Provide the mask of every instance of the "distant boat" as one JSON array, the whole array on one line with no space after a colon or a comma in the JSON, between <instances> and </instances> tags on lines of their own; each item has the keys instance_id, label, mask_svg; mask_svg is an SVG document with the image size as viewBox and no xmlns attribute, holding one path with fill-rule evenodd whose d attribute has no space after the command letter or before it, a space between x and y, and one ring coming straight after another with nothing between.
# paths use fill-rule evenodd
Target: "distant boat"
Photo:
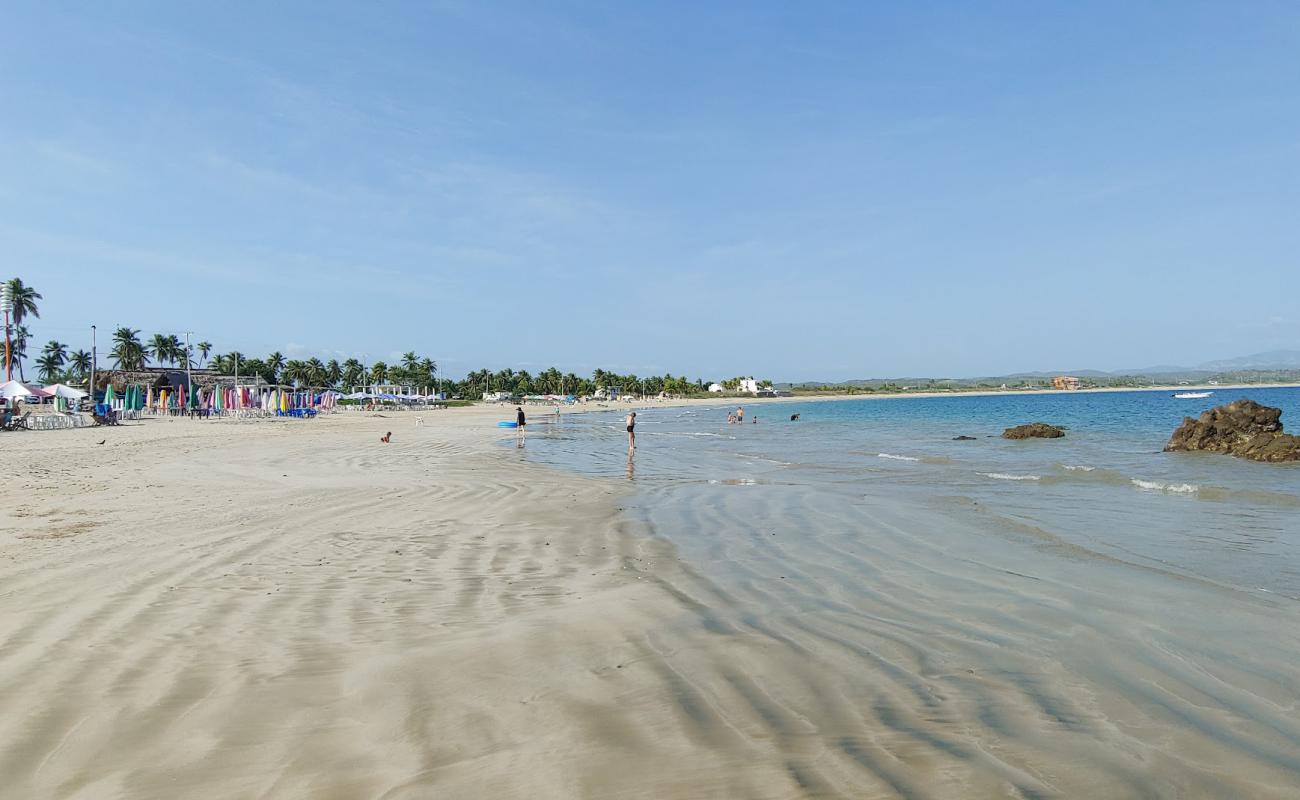
<instances>
[{"instance_id":1,"label":"distant boat","mask_svg":"<svg viewBox=\"0 0 1300 800\"><path fill-rule=\"evenodd\" d=\"M1213 391L1207 391L1203 392L1186 392L1173 394L1172 396L1177 399L1203 399L1212 395Z\"/></svg>"}]
</instances>

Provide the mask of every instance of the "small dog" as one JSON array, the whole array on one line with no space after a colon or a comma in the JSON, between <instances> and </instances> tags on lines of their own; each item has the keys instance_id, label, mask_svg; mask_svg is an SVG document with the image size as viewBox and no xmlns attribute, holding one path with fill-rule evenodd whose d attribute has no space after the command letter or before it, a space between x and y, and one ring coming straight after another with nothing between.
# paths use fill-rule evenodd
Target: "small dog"
<instances>
[{"instance_id":1,"label":"small dog","mask_svg":"<svg viewBox=\"0 0 1300 800\"><path fill-rule=\"evenodd\" d=\"M379 439L383 443L390 443L391 434L391 430Z\"/></svg>"}]
</instances>

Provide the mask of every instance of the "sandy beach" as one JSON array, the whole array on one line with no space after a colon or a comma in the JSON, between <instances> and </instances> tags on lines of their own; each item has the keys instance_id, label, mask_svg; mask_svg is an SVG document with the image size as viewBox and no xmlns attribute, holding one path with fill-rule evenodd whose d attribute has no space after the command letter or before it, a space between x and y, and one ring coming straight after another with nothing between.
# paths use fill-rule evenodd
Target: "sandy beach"
<instances>
[{"instance_id":1,"label":"sandy beach","mask_svg":"<svg viewBox=\"0 0 1300 800\"><path fill-rule=\"evenodd\" d=\"M343 414L309 424L154 421L119 428L6 437L11 462L31 465L5 484L0 522L2 773L7 797L421 797L436 785L441 796L565 796L649 776L664 764L601 758L602 749L621 750L655 722L649 716L632 725L616 711L646 686L645 673L626 668L643 653L639 632L656 618L656 593L640 578L653 554L617 526L617 486L541 473L491 445L497 411L466 411L429 417L418 429L411 414L390 420ZM655 738L671 752L672 728L666 726ZM395 430L391 446L377 442L385 430Z\"/></svg>"},{"instance_id":2,"label":"sandy beach","mask_svg":"<svg viewBox=\"0 0 1300 800\"><path fill-rule=\"evenodd\" d=\"M919 557L904 529L942 522L900 519L887 506L862 509L871 539L859 545L835 537L815 544L825 551L788 551L759 539L710 554L734 574L721 582L620 509L630 492L627 481L576 476L527 463L493 425L506 408L372 415L354 411L307 422L163 421L4 438L4 446L23 469L4 485L0 516L0 762L7 798L819 797L1290 796L1300 764L1294 750L1294 671L1266 652L1223 673L1197 668L1195 621L1175 617L1167 628L1127 617L1116 579L1065 558L1061 573L1028 580L931 541ZM1261 631L1277 624L1276 610L1222 594L1234 630ZM1182 588L1160 587L1160 605L1183 608ZM1239 728L1233 710L1268 721L1260 727ZM1228 711L1205 699L1228 687ZM1287 632L1277 641L1281 660L1295 643ZM807 576L836 565L829 584ZM849 572L868 576L867 589L849 582ZM1146 644L1165 640L1155 661Z\"/></svg>"}]
</instances>

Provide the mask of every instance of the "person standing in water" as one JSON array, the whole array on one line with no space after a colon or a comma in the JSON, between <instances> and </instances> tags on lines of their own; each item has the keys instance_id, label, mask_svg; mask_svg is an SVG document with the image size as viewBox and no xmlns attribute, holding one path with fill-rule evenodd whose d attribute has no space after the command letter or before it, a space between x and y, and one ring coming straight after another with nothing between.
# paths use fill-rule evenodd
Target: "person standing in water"
<instances>
[{"instance_id":1,"label":"person standing in water","mask_svg":"<svg viewBox=\"0 0 1300 800\"><path fill-rule=\"evenodd\" d=\"M736 415L738 423L744 423L744 411L743 407L738 407L736 411Z\"/></svg>"},{"instance_id":2,"label":"person standing in water","mask_svg":"<svg viewBox=\"0 0 1300 800\"><path fill-rule=\"evenodd\" d=\"M634 411L627 415L625 419L629 451L635 450L635 436L636 412Z\"/></svg>"},{"instance_id":3,"label":"person standing in water","mask_svg":"<svg viewBox=\"0 0 1300 800\"><path fill-rule=\"evenodd\" d=\"M523 432L526 426L526 417L522 407L517 407L516 411L517 411L516 417L517 427L520 433Z\"/></svg>"}]
</instances>

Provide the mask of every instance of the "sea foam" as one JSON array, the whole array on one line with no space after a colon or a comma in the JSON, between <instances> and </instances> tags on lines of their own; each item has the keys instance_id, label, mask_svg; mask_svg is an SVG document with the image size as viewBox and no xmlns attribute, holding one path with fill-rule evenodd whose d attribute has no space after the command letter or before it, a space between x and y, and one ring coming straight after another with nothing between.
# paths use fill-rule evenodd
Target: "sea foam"
<instances>
[{"instance_id":1,"label":"sea foam","mask_svg":"<svg viewBox=\"0 0 1300 800\"><path fill-rule=\"evenodd\" d=\"M1016 475L1001 473L990 473L980 472L979 475L989 478L998 480L1021 481L1036 481L1041 480L1041 476L1035 475Z\"/></svg>"},{"instance_id":2,"label":"sea foam","mask_svg":"<svg viewBox=\"0 0 1300 800\"><path fill-rule=\"evenodd\" d=\"M880 458L895 460L914 462L920 461L920 458L886 453L879 453L876 455Z\"/></svg>"},{"instance_id":3,"label":"sea foam","mask_svg":"<svg viewBox=\"0 0 1300 800\"><path fill-rule=\"evenodd\" d=\"M1150 481L1134 478L1130 482L1138 488L1143 490L1182 494L1191 494L1199 491L1200 487L1193 484L1174 484L1157 481Z\"/></svg>"}]
</instances>

